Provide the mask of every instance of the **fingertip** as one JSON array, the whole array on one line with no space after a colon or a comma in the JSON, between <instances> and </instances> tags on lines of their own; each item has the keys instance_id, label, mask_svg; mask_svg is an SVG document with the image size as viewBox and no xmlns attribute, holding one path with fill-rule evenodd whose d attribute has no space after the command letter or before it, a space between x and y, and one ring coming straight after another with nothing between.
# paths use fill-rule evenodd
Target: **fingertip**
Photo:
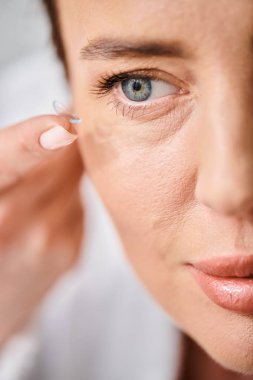
<instances>
[{"instance_id":1,"label":"fingertip","mask_svg":"<svg viewBox=\"0 0 253 380\"><path fill-rule=\"evenodd\" d=\"M39 139L40 145L45 149L49 150L53 150L64 147L71 144L72 143L77 139L77 135L75 135L66 130L63 126L59 125L55 125L43 133L41 135Z\"/></svg>"}]
</instances>

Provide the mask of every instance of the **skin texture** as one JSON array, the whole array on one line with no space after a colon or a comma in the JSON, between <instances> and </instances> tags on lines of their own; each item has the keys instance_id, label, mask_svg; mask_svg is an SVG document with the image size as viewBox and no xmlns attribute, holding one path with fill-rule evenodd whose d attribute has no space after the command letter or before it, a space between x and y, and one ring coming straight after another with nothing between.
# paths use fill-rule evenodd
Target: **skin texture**
<instances>
[{"instance_id":1,"label":"skin texture","mask_svg":"<svg viewBox=\"0 0 253 380\"><path fill-rule=\"evenodd\" d=\"M228 369L247 374L253 374L253 317L238 314L221 308L208 299L183 264L209 258L230 255L236 250L249 254L253 252L252 208L253 204L253 115L252 110L253 88L253 54L252 50L253 20L253 0L214 0L210 2L203 0L159 0L90 1L78 0L58 0L59 17L67 59L73 96L73 109L84 121L78 128L79 145L86 169L115 223L132 266L147 288L183 331L193 338L212 358ZM123 105L119 106L116 112L111 103L112 94L101 97L91 93L91 89L105 73L148 69L155 67L157 75L163 75L163 79L184 89L185 93L156 104L151 102L143 112L123 112ZM80 49L91 41L103 37L143 41L147 40L178 41L187 47L190 54L186 57L115 58L108 60L80 60Z\"/></svg>"}]
</instances>

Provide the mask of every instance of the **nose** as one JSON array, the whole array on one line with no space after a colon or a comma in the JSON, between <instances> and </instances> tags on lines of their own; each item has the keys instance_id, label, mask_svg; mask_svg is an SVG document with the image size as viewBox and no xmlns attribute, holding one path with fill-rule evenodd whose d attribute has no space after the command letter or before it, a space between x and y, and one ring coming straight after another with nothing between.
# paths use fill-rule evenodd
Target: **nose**
<instances>
[{"instance_id":1,"label":"nose","mask_svg":"<svg viewBox=\"0 0 253 380\"><path fill-rule=\"evenodd\" d=\"M199 136L197 149L198 155L198 173L195 191L195 196L198 201L215 210L220 213L238 216L249 213L253 211L253 93L252 76L231 75L227 72L215 77L211 85L209 85L205 98L202 101L199 119Z\"/></svg>"}]
</instances>

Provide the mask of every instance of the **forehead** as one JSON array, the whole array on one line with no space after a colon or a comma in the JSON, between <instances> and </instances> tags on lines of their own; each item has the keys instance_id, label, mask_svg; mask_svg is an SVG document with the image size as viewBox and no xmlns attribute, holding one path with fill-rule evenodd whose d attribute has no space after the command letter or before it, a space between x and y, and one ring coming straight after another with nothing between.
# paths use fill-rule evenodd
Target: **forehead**
<instances>
[{"instance_id":1,"label":"forehead","mask_svg":"<svg viewBox=\"0 0 253 380\"><path fill-rule=\"evenodd\" d=\"M239 36L241 33L249 35L253 30L253 0L214 0L210 1L204 0L124 0L120 1L116 0L74 0L58 0L60 13L69 20L69 26L73 33L75 30L83 34L84 38L92 39L103 36L118 35L127 37L144 38L152 36L155 39L165 39L169 34L169 38L176 38L181 37L196 43L211 35L216 35L218 39L223 36L230 35Z\"/></svg>"}]
</instances>

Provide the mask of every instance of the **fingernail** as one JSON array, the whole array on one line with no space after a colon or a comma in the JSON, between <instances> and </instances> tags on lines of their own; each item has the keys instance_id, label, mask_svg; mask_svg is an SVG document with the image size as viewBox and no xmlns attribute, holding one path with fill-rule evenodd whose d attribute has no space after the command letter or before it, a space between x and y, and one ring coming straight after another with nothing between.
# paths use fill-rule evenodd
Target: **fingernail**
<instances>
[{"instance_id":1,"label":"fingernail","mask_svg":"<svg viewBox=\"0 0 253 380\"><path fill-rule=\"evenodd\" d=\"M39 140L42 147L46 149L52 150L63 147L70 144L77 139L77 136L69 132L63 127L59 125L57 125L46 131L46 132L42 133Z\"/></svg>"}]
</instances>

